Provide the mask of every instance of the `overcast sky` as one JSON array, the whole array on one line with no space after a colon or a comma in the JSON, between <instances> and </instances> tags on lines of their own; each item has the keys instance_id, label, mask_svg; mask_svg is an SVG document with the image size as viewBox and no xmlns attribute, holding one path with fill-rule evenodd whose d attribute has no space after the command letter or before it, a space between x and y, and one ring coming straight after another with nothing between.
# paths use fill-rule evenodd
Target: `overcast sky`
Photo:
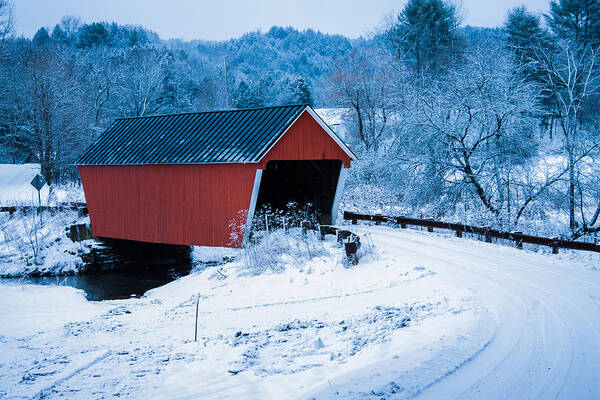
<instances>
[{"instance_id":1,"label":"overcast sky","mask_svg":"<svg viewBox=\"0 0 600 400\"><path fill-rule=\"evenodd\" d=\"M156 32L164 39L172 38L220 40L239 36L246 32L259 29L266 30L274 25L291 26L301 29L308 27L328 33L339 33L351 37L356 37L372 31L387 17L396 12L405 4L406 0L216 0L207 1L192 0L14 0L17 20L17 33L30 37L42 26L53 27L65 15L78 15L84 22L103 21L113 21L123 24L141 25ZM464 24L493 27L501 25L508 9L525 3L529 9L538 12L547 12L549 0L460 0Z\"/></svg>"}]
</instances>

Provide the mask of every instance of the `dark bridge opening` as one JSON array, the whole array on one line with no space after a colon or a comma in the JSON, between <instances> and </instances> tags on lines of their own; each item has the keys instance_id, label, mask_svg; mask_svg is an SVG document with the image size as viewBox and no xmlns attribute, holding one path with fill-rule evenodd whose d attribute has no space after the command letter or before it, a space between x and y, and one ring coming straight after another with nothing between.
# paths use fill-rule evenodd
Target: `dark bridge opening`
<instances>
[{"instance_id":1,"label":"dark bridge opening","mask_svg":"<svg viewBox=\"0 0 600 400\"><path fill-rule=\"evenodd\" d=\"M299 161L275 160L268 162L262 176L256 208L258 210L267 205L274 209L285 210L288 203L294 202L301 206L312 204L313 208L319 215L319 223L324 224L332 224L332 210L342 163L340 160L305 160Z\"/></svg>"}]
</instances>

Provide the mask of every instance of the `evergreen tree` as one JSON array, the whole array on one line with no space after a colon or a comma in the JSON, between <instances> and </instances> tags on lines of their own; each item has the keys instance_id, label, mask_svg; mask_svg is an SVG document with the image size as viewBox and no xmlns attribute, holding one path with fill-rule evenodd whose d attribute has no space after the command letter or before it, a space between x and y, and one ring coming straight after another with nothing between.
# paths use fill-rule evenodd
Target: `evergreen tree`
<instances>
[{"instance_id":1,"label":"evergreen tree","mask_svg":"<svg viewBox=\"0 0 600 400\"><path fill-rule=\"evenodd\" d=\"M45 45L50 42L50 37L46 28L42 27L35 34L32 40L32 44L39 46Z\"/></svg>"},{"instance_id":2,"label":"evergreen tree","mask_svg":"<svg viewBox=\"0 0 600 400\"><path fill-rule=\"evenodd\" d=\"M129 44L131 47L140 46L146 45L148 42L148 37L145 31L145 30L135 27L129 32Z\"/></svg>"},{"instance_id":3,"label":"evergreen tree","mask_svg":"<svg viewBox=\"0 0 600 400\"><path fill-rule=\"evenodd\" d=\"M249 85L246 81L242 80L239 84L236 91L236 95L234 103L234 106L239 109L260 107L264 105L264 100L261 95L261 94L255 85Z\"/></svg>"},{"instance_id":4,"label":"evergreen tree","mask_svg":"<svg viewBox=\"0 0 600 400\"><path fill-rule=\"evenodd\" d=\"M546 16L548 24L553 33L559 38L569 40L584 46L591 45L595 46L600 44L600 0L552 0L550 3L550 13Z\"/></svg>"},{"instance_id":5,"label":"evergreen tree","mask_svg":"<svg viewBox=\"0 0 600 400\"><path fill-rule=\"evenodd\" d=\"M54 42L60 43L64 43L68 42L68 38L66 34L62 28L57 24L54 28L52 32L51 37Z\"/></svg>"},{"instance_id":6,"label":"evergreen tree","mask_svg":"<svg viewBox=\"0 0 600 400\"><path fill-rule=\"evenodd\" d=\"M509 49L515 54L519 63L523 65L530 62L534 58L536 49L540 48L546 48L550 46L550 40L548 34L541 25L540 18L536 15L528 11L525 6L520 6L509 11L504 26L507 41Z\"/></svg>"},{"instance_id":7,"label":"evergreen tree","mask_svg":"<svg viewBox=\"0 0 600 400\"><path fill-rule=\"evenodd\" d=\"M442 0L409 0L397 17L396 23L392 28L390 32L392 43L401 59L403 59L413 66L418 75L430 70L437 70L450 61L461 39L458 29L459 23L456 8Z\"/></svg>"},{"instance_id":8,"label":"evergreen tree","mask_svg":"<svg viewBox=\"0 0 600 400\"><path fill-rule=\"evenodd\" d=\"M106 45L110 42L110 37L109 33L104 24L100 23L84 24L80 29L79 36L78 47L84 48L98 46L102 45Z\"/></svg>"},{"instance_id":9,"label":"evergreen tree","mask_svg":"<svg viewBox=\"0 0 600 400\"><path fill-rule=\"evenodd\" d=\"M290 92L290 104L302 104L313 105L313 101L310 89L308 83L302 78L298 78L291 83L289 88Z\"/></svg>"}]
</instances>

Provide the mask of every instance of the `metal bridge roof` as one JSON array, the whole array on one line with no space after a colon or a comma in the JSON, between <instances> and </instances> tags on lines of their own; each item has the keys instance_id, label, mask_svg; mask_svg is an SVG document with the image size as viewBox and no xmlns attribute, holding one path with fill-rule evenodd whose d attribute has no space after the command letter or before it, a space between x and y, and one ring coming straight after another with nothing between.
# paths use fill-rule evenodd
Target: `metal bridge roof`
<instances>
[{"instance_id":1,"label":"metal bridge roof","mask_svg":"<svg viewBox=\"0 0 600 400\"><path fill-rule=\"evenodd\" d=\"M258 162L300 115L309 106L303 105L287 106L165 115L126 118L118 119L92 144L77 161L76 165L121 165L231 163Z\"/></svg>"}]
</instances>

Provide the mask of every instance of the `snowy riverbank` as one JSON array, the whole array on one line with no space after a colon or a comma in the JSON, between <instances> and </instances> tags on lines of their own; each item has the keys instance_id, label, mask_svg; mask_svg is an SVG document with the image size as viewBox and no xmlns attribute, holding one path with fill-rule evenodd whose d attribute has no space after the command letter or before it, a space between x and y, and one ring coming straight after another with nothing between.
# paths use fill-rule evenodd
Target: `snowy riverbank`
<instances>
[{"instance_id":1,"label":"snowy riverbank","mask_svg":"<svg viewBox=\"0 0 600 400\"><path fill-rule=\"evenodd\" d=\"M89 253L94 241L90 240L79 242L73 242L67 235L70 224L78 224L89 223L89 217L77 217L77 211L71 210L64 210L59 212L42 212L41 217L35 212L22 213L18 212L11 215L7 213L0 213L0 277L18 277L30 275L64 275L78 273L85 267L81 255Z\"/></svg>"}]
</instances>

